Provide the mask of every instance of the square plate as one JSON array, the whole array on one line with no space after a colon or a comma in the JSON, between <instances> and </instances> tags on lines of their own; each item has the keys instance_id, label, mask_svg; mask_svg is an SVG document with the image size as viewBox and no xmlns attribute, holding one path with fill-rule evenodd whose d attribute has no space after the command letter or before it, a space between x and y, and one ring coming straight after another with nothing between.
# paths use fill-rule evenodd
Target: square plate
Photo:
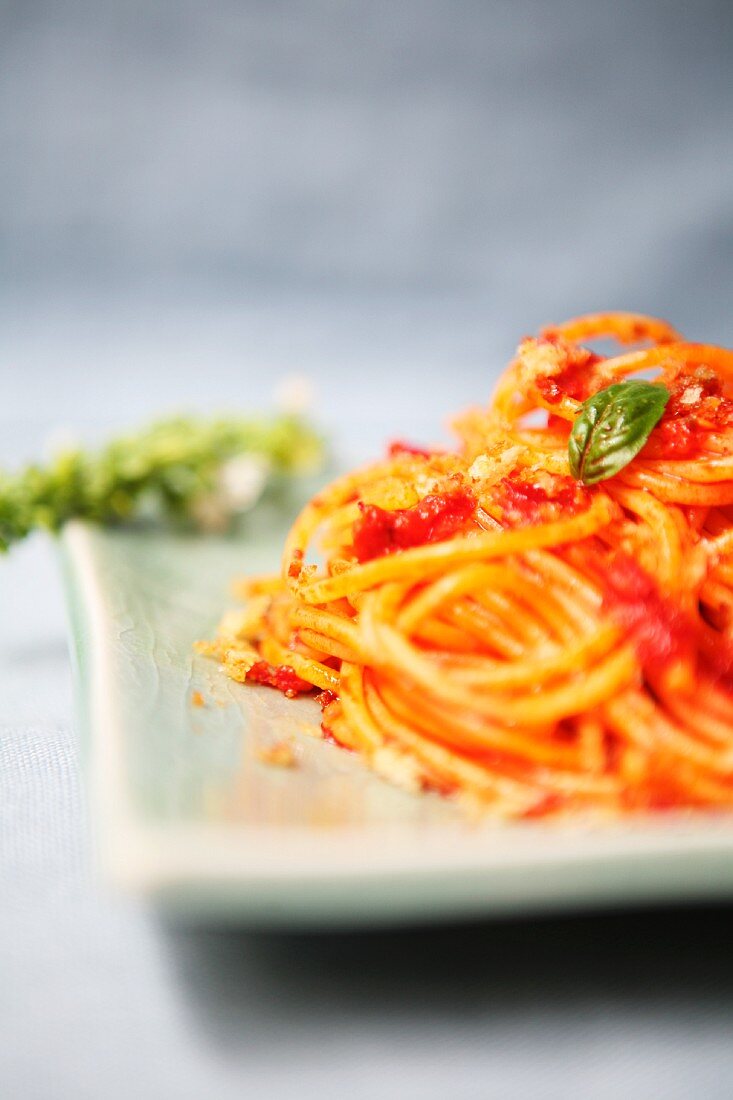
<instances>
[{"instance_id":1,"label":"square plate","mask_svg":"<svg viewBox=\"0 0 733 1100\"><path fill-rule=\"evenodd\" d=\"M231 576L276 568L287 521L281 504L265 501L250 514L237 537L201 537L151 528L103 530L73 522L62 538L62 556L73 630L78 708L86 747L90 798L101 869L116 883L185 914L259 925L361 925L632 904L733 895L733 821L727 816L669 816L593 825L583 822L502 824L468 822L449 799L400 791L367 769L357 756L318 739L319 707L312 699L288 700L272 689L234 684L192 648L196 639L209 636L228 603ZM268 747L285 739L294 747L295 767L277 767L263 761ZM193 705L193 692L202 693L204 706Z\"/></svg>"}]
</instances>

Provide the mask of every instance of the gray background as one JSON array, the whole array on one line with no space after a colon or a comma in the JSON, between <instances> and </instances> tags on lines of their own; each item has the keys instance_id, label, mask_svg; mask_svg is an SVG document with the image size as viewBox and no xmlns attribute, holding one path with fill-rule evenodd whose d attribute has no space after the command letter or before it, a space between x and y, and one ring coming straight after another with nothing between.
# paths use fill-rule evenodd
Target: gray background
<instances>
[{"instance_id":1,"label":"gray background","mask_svg":"<svg viewBox=\"0 0 733 1100\"><path fill-rule=\"evenodd\" d=\"M484 398L519 336L543 323L590 308L623 307L665 314L693 336L733 343L730 303L733 250L731 5L727 3L419 0L364 3L0 1L0 460L11 465L42 451L49 431L62 427L96 439L110 429L170 407L246 408L268 404L277 380L301 371L315 383L318 412L346 459L364 456L391 433L435 439L446 411ZM36 539L0 565L0 1092L3 1098L311 1096L398 1097L568 1096L727 1097L733 1093L733 963L726 910L357 937L227 936L166 927L133 905L98 894L88 878L89 835L80 790L61 602L49 544Z\"/></svg>"}]
</instances>

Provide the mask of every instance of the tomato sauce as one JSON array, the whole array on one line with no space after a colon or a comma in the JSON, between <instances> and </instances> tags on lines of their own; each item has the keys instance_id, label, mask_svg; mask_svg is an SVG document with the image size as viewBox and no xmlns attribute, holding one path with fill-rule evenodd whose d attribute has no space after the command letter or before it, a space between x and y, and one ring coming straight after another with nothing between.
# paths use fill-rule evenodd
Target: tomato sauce
<instances>
[{"instance_id":1,"label":"tomato sauce","mask_svg":"<svg viewBox=\"0 0 733 1100\"><path fill-rule=\"evenodd\" d=\"M541 483L529 480L515 470L497 484L495 491L497 501L502 509L502 519L513 525L522 526L551 521L562 517L576 514L589 506L592 495L584 486L570 477L543 473Z\"/></svg>"},{"instance_id":2,"label":"tomato sauce","mask_svg":"<svg viewBox=\"0 0 733 1100\"><path fill-rule=\"evenodd\" d=\"M677 459L691 458L704 450L708 433L724 431L733 426L733 400L724 394L722 381L715 373L705 368L700 368L693 373L680 375L668 385L671 395L659 424L652 434L646 449L646 457Z\"/></svg>"},{"instance_id":3,"label":"tomato sauce","mask_svg":"<svg viewBox=\"0 0 733 1100\"><path fill-rule=\"evenodd\" d=\"M296 548L293 552L292 559L288 568L288 576L292 579L297 579L301 573L303 565L304 553L302 549Z\"/></svg>"},{"instance_id":4,"label":"tomato sauce","mask_svg":"<svg viewBox=\"0 0 733 1100\"><path fill-rule=\"evenodd\" d=\"M620 552L606 570L603 577L603 607L633 641L644 672L652 678L658 677L670 664L693 659L698 639L698 629L694 619L671 599L660 594L654 581L634 560Z\"/></svg>"},{"instance_id":5,"label":"tomato sauce","mask_svg":"<svg viewBox=\"0 0 733 1100\"><path fill-rule=\"evenodd\" d=\"M398 551L447 539L462 529L475 514L477 502L473 493L464 486L447 492L428 495L411 508L388 511L376 505L360 503L361 516L355 523L353 531L353 545L355 554L360 563Z\"/></svg>"},{"instance_id":6,"label":"tomato sauce","mask_svg":"<svg viewBox=\"0 0 733 1100\"><path fill-rule=\"evenodd\" d=\"M583 346L567 345L567 363L557 371L537 376L534 383L548 404L558 404L565 396L578 401L583 401L597 391L602 384L596 367L602 362L602 358ZM546 337L546 342L555 343L560 342Z\"/></svg>"},{"instance_id":7,"label":"tomato sauce","mask_svg":"<svg viewBox=\"0 0 733 1100\"><path fill-rule=\"evenodd\" d=\"M562 808L567 801L567 796L556 793L548 793L538 797L537 801L522 813L522 817L527 820L543 817Z\"/></svg>"},{"instance_id":8,"label":"tomato sauce","mask_svg":"<svg viewBox=\"0 0 733 1100\"><path fill-rule=\"evenodd\" d=\"M440 451L426 449L403 440L396 440L389 443L387 451L388 457L393 458L404 454L429 458Z\"/></svg>"},{"instance_id":9,"label":"tomato sauce","mask_svg":"<svg viewBox=\"0 0 733 1100\"><path fill-rule=\"evenodd\" d=\"M729 636L721 635L712 641L709 636L703 649L707 662L708 668L715 680L722 681L722 685L730 692L733 691L733 645Z\"/></svg>"},{"instance_id":10,"label":"tomato sauce","mask_svg":"<svg viewBox=\"0 0 733 1100\"><path fill-rule=\"evenodd\" d=\"M304 680L297 675L292 667L288 665L274 666L263 660L254 663L246 675L246 680L272 687L284 693L287 697L292 698L301 693L313 691L313 685Z\"/></svg>"}]
</instances>

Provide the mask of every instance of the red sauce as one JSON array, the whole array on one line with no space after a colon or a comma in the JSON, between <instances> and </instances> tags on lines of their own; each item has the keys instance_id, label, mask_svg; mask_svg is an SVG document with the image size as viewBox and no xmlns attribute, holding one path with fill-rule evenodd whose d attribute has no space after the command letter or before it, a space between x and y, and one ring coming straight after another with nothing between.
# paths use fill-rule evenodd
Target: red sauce
<instances>
[{"instance_id":1,"label":"red sauce","mask_svg":"<svg viewBox=\"0 0 733 1100\"><path fill-rule=\"evenodd\" d=\"M297 548L293 552L292 559L288 567L288 576L292 579L298 578L301 572L303 564L304 553L302 549Z\"/></svg>"},{"instance_id":2,"label":"red sauce","mask_svg":"<svg viewBox=\"0 0 733 1100\"><path fill-rule=\"evenodd\" d=\"M568 476L542 474L542 483L537 483L515 470L497 484L495 491L497 500L501 507L503 521L519 526L551 521L560 517L573 515L589 506L592 494L582 485Z\"/></svg>"},{"instance_id":3,"label":"red sauce","mask_svg":"<svg viewBox=\"0 0 733 1100\"><path fill-rule=\"evenodd\" d=\"M703 367L690 374L681 374L672 382L668 384L671 394L661 421L652 434L648 446L647 457L656 457L678 459L690 458L704 449L707 433L727 430L733 423L733 400L724 394L722 381L715 373Z\"/></svg>"},{"instance_id":4,"label":"red sauce","mask_svg":"<svg viewBox=\"0 0 733 1100\"><path fill-rule=\"evenodd\" d=\"M246 680L272 687L283 692L287 697L292 698L298 694L313 691L313 685L304 680L297 675L290 665L274 666L263 660L254 663L246 675Z\"/></svg>"},{"instance_id":5,"label":"red sauce","mask_svg":"<svg viewBox=\"0 0 733 1100\"><path fill-rule=\"evenodd\" d=\"M537 801L527 809L524 812L521 816L529 820L546 816L548 814L558 810L563 807L568 797L557 793L548 793L538 797Z\"/></svg>"},{"instance_id":6,"label":"red sauce","mask_svg":"<svg viewBox=\"0 0 733 1100\"><path fill-rule=\"evenodd\" d=\"M428 495L411 508L388 511L375 505L360 503L361 516L354 525L353 534L354 553L359 561L363 562L401 550L447 539L463 528L475 513L477 505L476 498L468 488L460 487L444 493Z\"/></svg>"},{"instance_id":7,"label":"red sauce","mask_svg":"<svg viewBox=\"0 0 733 1100\"><path fill-rule=\"evenodd\" d=\"M330 727L329 727L322 721L321 726L322 739L327 743L341 747L335 737Z\"/></svg>"},{"instance_id":8,"label":"red sauce","mask_svg":"<svg viewBox=\"0 0 733 1100\"><path fill-rule=\"evenodd\" d=\"M671 664L692 658L696 647L698 631L695 620L671 599L660 594L654 581L633 559L620 552L611 563L603 575L604 594L603 607L628 634L634 643L644 672L652 678L657 677Z\"/></svg>"},{"instance_id":9,"label":"red sauce","mask_svg":"<svg viewBox=\"0 0 733 1100\"><path fill-rule=\"evenodd\" d=\"M354 751L352 746L343 742L337 737L331 724L342 716L340 706L337 695L329 690L325 690L316 697L321 703L324 712L321 724L321 732L324 741L347 751Z\"/></svg>"},{"instance_id":10,"label":"red sauce","mask_svg":"<svg viewBox=\"0 0 733 1100\"><path fill-rule=\"evenodd\" d=\"M387 451L388 457L397 457L401 454L407 454L426 458L430 458L433 454L440 453L434 450L426 449L403 440L396 440L389 443Z\"/></svg>"},{"instance_id":11,"label":"red sauce","mask_svg":"<svg viewBox=\"0 0 733 1100\"><path fill-rule=\"evenodd\" d=\"M566 351L567 359L565 365L558 370L544 375L538 375L534 383L548 404L557 404L566 396L578 401L583 401L598 390L601 384L598 372L594 369L603 359L583 346L567 345ZM559 343L559 340L545 338L545 342Z\"/></svg>"},{"instance_id":12,"label":"red sauce","mask_svg":"<svg viewBox=\"0 0 733 1100\"><path fill-rule=\"evenodd\" d=\"M709 642L705 647L705 655L707 659L708 668L714 679L722 682L730 692L733 688L733 646L730 639L722 634L713 644Z\"/></svg>"},{"instance_id":13,"label":"red sauce","mask_svg":"<svg viewBox=\"0 0 733 1100\"><path fill-rule=\"evenodd\" d=\"M658 457L682 459L691 457L699 451L701 442L699 430L689 418L659 423L654 440L654 452Z\"/></svg>"},{"instance_id":14,"label":"red sauce","mask_svg":"<svg viewBox=\"0 0 733 1100\"><path fill-rule=\"evenodd\" d=\"M604 593L603 606L633 640L645 674L654 679L669 665L679 661L691 660L698 649L704 666L715 681L728 690L733 689L733 644L724 634L717 637L702 632L694 618L671 599L660 594L653 579L632 559L623 553L619 553L603 575Z\"/></svg>"}]
</instances>

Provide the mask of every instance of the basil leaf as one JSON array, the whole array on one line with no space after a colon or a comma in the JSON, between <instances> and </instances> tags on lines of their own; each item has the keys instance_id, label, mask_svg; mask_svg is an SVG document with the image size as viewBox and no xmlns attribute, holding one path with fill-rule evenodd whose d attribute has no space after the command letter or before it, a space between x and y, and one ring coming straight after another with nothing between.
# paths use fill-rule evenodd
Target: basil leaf
<instances>
[{"instance_id":1,"label":"basil leaf","mask_svg":"<svg viewBox=\"0 0 733 1100\"><path fill-rule=\"evenodd\" d=\"M573 476L588 486L612 477L632 461L647 441L651 432L661 418L670 396L669 390L665 386L641 380L631 380L611 385L585 400L573 425L568 444L570 470Z\"/></svg>"}]
</instances>

